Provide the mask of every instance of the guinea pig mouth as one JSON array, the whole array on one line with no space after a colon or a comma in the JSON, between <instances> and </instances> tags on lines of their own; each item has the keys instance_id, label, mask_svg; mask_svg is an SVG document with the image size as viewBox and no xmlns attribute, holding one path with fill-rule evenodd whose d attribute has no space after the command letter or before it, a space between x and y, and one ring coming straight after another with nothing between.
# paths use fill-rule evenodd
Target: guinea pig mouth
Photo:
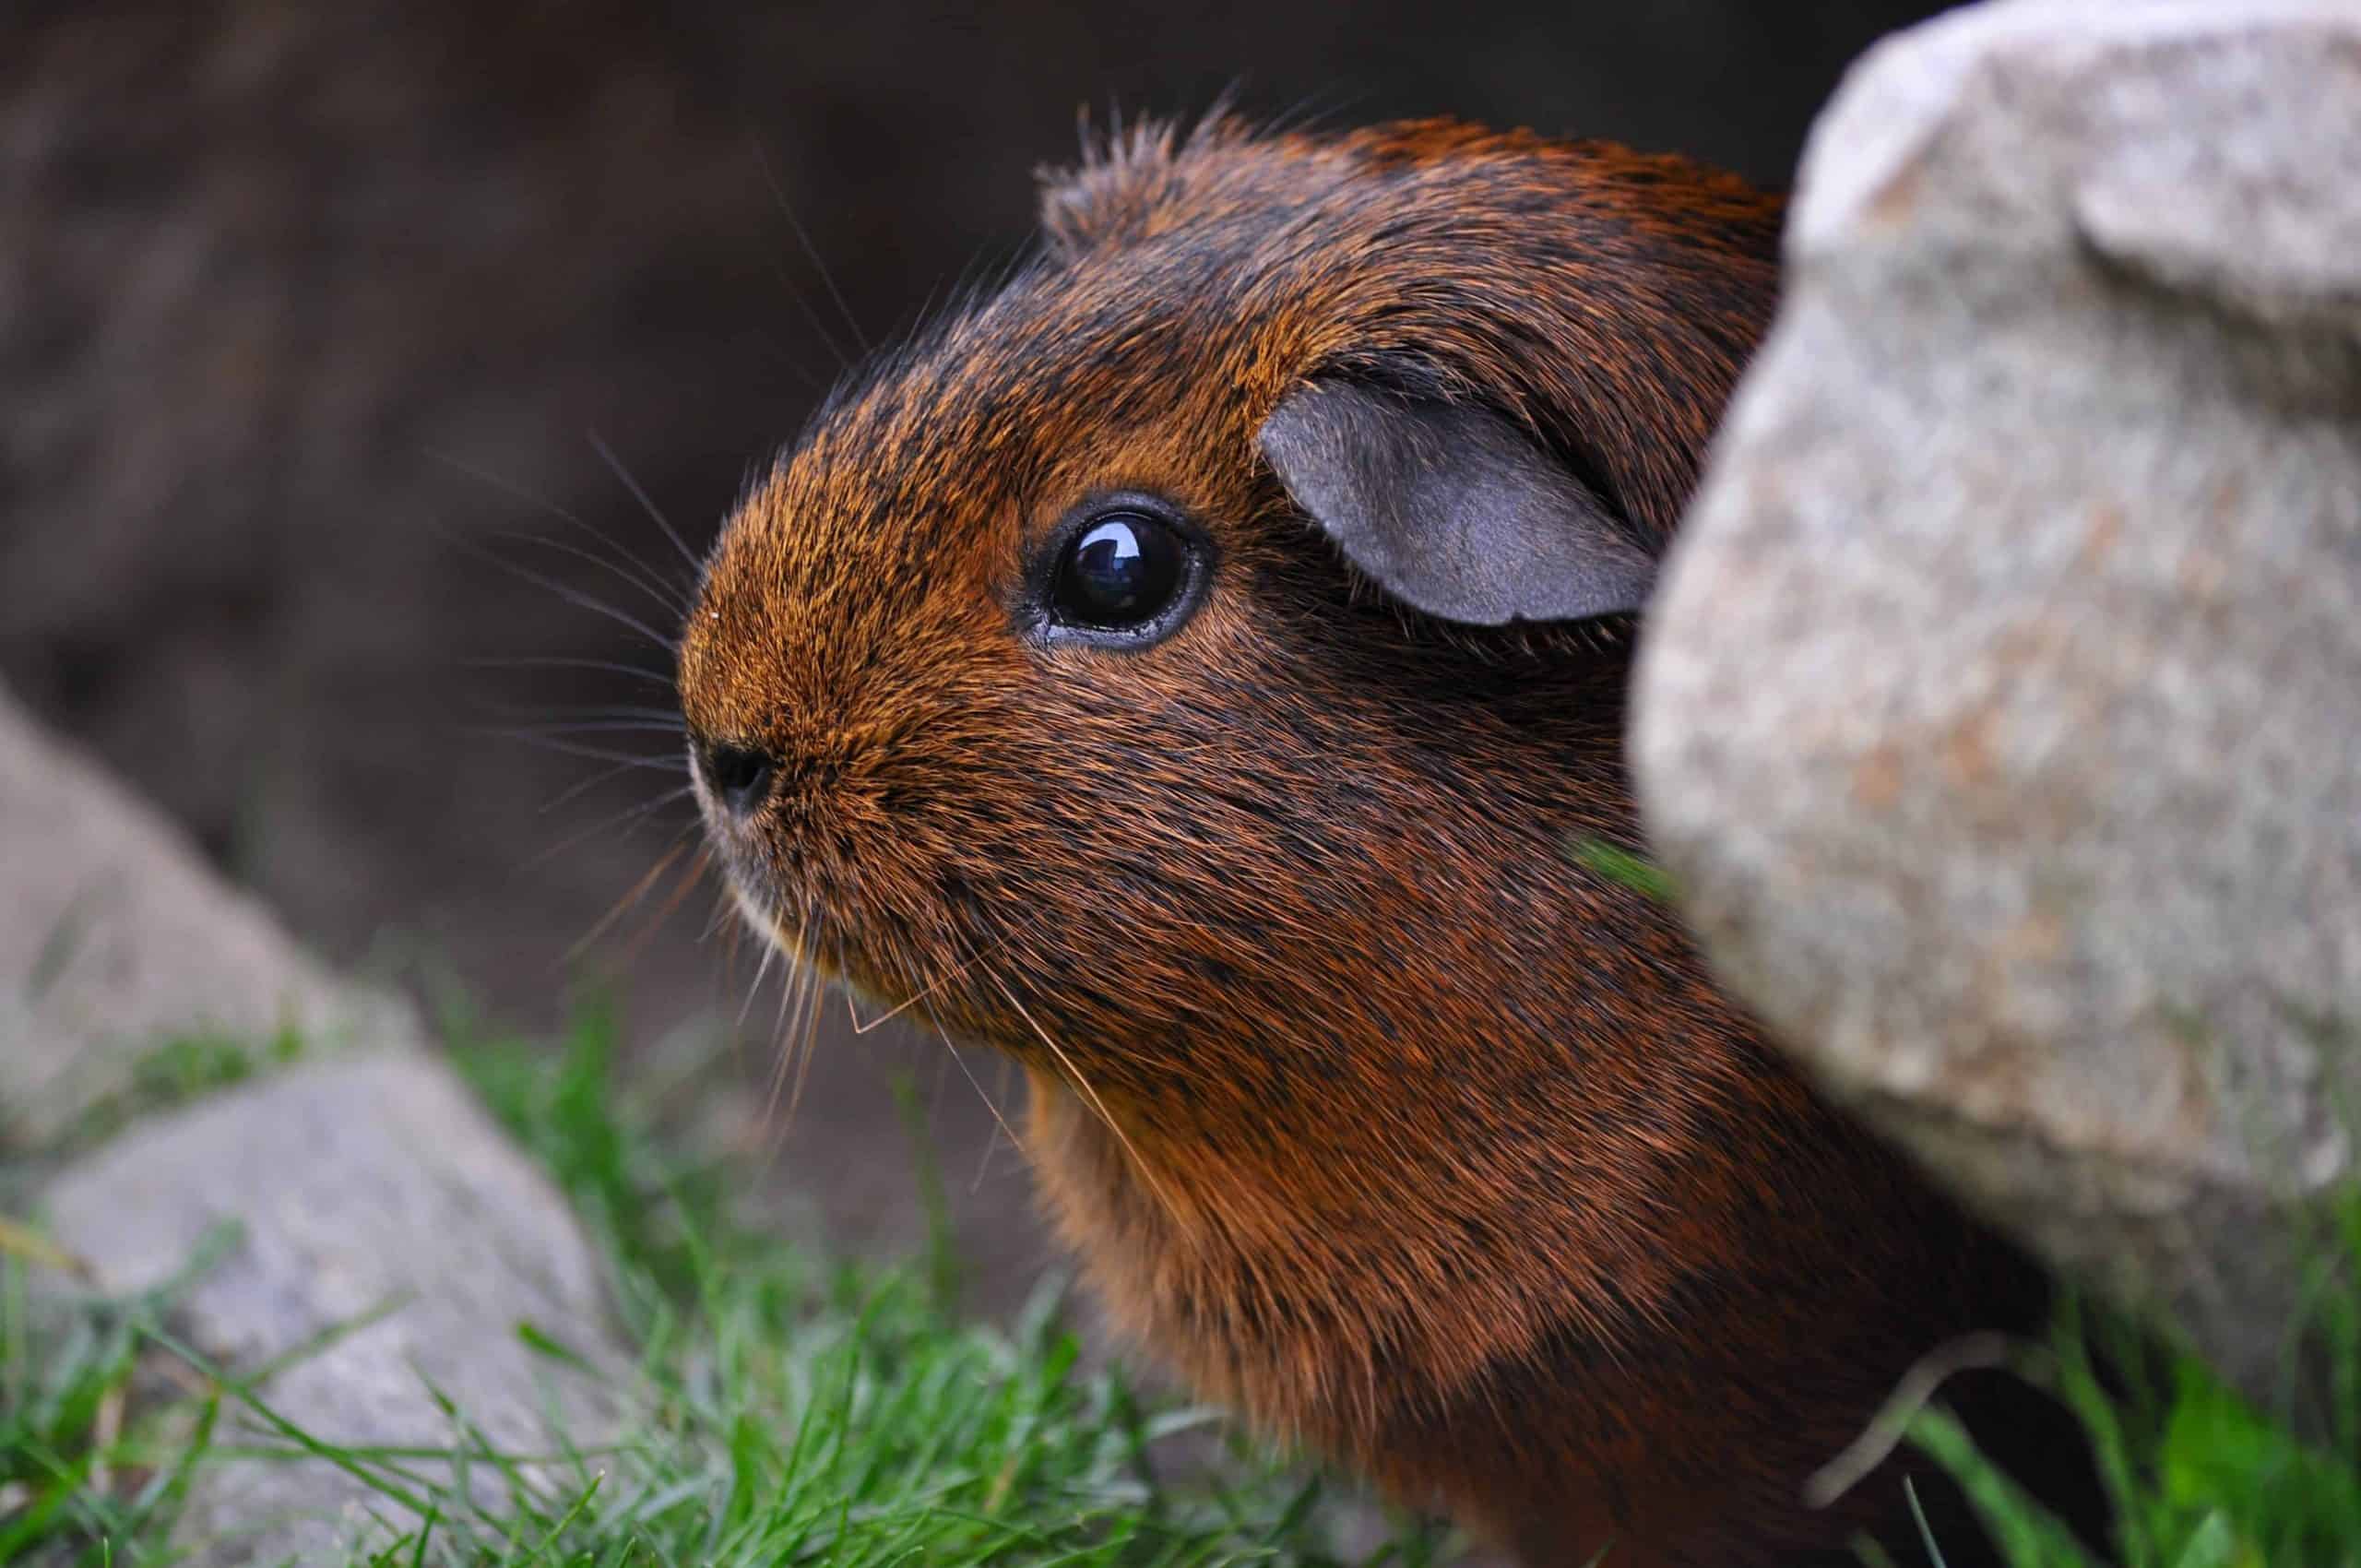
<instances>
[{"instance_id":1,"label":"guinea pig mouth","mask_svg":"<svg viewBox=\"0 0 2361 1568\"><path fill-rule=\"evenodd\" d=\"M797 919L781 910L757 888L750 885L753 873L735 863L727 865L725 874L730 894L746 925L769 946L792 962L820 967L822 921L818 909L806 909Z\"/></svg>"},{"instance_id":2,"label":"guinea pig mouth","mask_svg":"<svg viewBox=\"0 0 2361 1568\"><path fill-rule=\"evenodd\" d=\"M743 875L732 868L727 877L730 893L742 919L758 938L793 968L815 977L822 985L838 990L848 999L857 1033L864 1033L877 1023L901 1014L914 999L886 995L863 980L831 938L824 911L813 905L799 918L781 914L765 903L759 892L749 887Z\"/></svg>"}]
</instances>

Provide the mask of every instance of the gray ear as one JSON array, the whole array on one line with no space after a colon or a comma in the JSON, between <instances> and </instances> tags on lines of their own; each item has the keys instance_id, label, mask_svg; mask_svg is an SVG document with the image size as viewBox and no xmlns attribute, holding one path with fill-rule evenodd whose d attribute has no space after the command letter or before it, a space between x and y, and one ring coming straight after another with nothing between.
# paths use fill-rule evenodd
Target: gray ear
<instances>
[{"instance_id":1,"label":"gray ear","mask_svg":"<svg viewBox=\"0 0 2361 1568\"><path fill-rule=\"evenodd\" d=\"M1477 409L1394 398L1343 383L1312 384L1289 395L1260 428L1259 445L1290 495L1331 536L1351 562L1402 600L1436 617L1469 624L1572 620L1639 610L1653 582L1656 564L1602 499L1501 417Z\"/></svg>"}]
</instances>

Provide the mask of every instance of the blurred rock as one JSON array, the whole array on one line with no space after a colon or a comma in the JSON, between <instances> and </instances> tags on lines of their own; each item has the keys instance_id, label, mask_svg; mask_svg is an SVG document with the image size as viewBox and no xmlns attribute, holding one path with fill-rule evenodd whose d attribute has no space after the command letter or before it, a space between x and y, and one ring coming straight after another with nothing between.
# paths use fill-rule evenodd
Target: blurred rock
<instances>
[{"instance_id":1,"label":"blurred rock","mask_svg":"<svg viewBox=\"0 0 2361 1568\"><path fill-rule=\"evenodd\" d=\"M84 1109L122 1087L143 1054L171 1040L212 1035L261 1046L289 1030L311 1046L417 1039L417 1024L404 1003L336 980L291 942L256 899L226 886L201 862L183 834L103 772L44 733L0 690L0 866L5 866L6 897L0 897L0 1152L45 1146Z\"/></svg>"},{"instance_id":2,"label":"blurred rock","mask_svg":"<svg viewBox=\"0 0 2361 1568\"><path fill-rule=\"evenodd\" d=\"M1815 128L1788 236L1790 296L1739 395L1653 617L1637 692L1636 765L1655 840L1722 974L1822 1076L1978 1205L2059 1261L2169 1312L2250 1392L2269 1393L2281 1372L2297 1270L2331 1183L2354 1177L2361 1032L2361 13L2346 3L2143 3L1975 6L1878 47Z\"/></svg>"},{"instance_id":3,"label":"blurred rock","mask_svg":"<svg viewBox=\"0 0 2361 1568\"><path fill-rule=\"evenodd\" d=\"M572 1442L596 1442L609 1405L585 1380L529 1353L515 1331L525 1321L608 1367L626 1364L608 1345L596 1261L569 1212L536 1169L511 1148L443 1064L416 1049L421 1031L405 1003L338 980L293 944L257 901L221 884L178 832L104 773L46 735L0 693L0 856L8 885L0 916L0 1150L38 1154L91 1105L125 1087L138 1063L161 1043L202 1038L259 1046L288 1030L311 1051L345 1046L352 1053L214 1095L190 1110L137 1123L50 1180L36 1204L46 1229L111 1297L148 1290L182 1273L215 1226L242 1227L236 1245L186 1295L177 1330L230 1372L256 1369L382 1309L389 1314L298 1359L258 1390L274 1408L313 1435L345 1443L453 1444L458 1438L428 1385L454 1394L483 1440L506 1451L550 1451L542 1411L559 1409ZM388 1505L326 1461L212 1466L197 1472L182 1537L212 1562L321 1561L367 1524L360 1500L388 1518ZM283 1446L283 1439L240 1412L245 1435Z\"/></svg>"},{"instance_id":4,"label":"blurred rock","mask_svg":"<svg viewBox=\"0 0 2361 1568\"><path fill-rule=\"evenodd\" d=\"M91 1265L97 1288L112 1297L148 1290L181 1276L215 1228L234 1222L237 1241L177 1301L176 1328L196 1349L231 1374L291 1359L255 1391L278 1415L320 1441L542 1455L608 1441L620 1410L610 1379L629 1361L609 1337L597 1260L564 1201L437 1060L395 1051L302 1067L137 1127L60 1175L42 1203L54 1239ZM357 1545L421 1522L327 1460L211 1463L196 1470L178 1538L211 1562L342 1562ZM289 1438L232 1401L224 1403L225 1440L288 1447ZM593 1376L527 1348L517 1327L528 1324L602 1372ZM475 1500L497 1507L507 1484L481 1460L469 1472ZM575 1485L571 1469L524 1466L529 1482L564 1491ZM412 1475L449 1481L449 1465L407 1458ZM437 1389L459 1407L465 1431L437 1405Z\"/></svg>"}]
</instances>

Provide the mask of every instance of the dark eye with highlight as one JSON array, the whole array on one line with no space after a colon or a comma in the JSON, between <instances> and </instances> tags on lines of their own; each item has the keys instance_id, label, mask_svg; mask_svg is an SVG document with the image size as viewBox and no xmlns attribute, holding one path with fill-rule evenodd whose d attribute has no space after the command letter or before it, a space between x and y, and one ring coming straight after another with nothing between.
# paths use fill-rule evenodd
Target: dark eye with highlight
<instances>
[{"instance_id":1,"label":"dark eye with highlight","mask_svg":"<svg viewBox=\"0 0 2361 1568\"><path fill-rule=\"evenodd\" d=\"M1204 569L1195 542L1172 522L1145 508L1113 505L1094 512L1072 533L1053 558L1045 602L1052 631L1105 635L1125 642L1151 639L1178 624L1189 608Z\"/></svg>"}]
</instances>

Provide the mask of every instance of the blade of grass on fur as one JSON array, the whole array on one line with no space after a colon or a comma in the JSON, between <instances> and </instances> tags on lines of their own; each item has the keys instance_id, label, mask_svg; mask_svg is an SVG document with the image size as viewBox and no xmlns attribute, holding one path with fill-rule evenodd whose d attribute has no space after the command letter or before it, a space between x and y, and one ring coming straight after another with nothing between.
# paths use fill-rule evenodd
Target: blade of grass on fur
<instances>
[{"instance_id":1,"label":"blade of grass on fur","mask_svg":"<svg viewBox=\"0 0 2361 1568\"><path fill-rule=\"evenodd\" d=\"M1642 856L1599 838L1578 837L1568 839L1564 850L1572 862L1608 880L1624 885L1659 902L1672 902L1678 892L1668 873Z\"/></svg>"}]
</instances>

